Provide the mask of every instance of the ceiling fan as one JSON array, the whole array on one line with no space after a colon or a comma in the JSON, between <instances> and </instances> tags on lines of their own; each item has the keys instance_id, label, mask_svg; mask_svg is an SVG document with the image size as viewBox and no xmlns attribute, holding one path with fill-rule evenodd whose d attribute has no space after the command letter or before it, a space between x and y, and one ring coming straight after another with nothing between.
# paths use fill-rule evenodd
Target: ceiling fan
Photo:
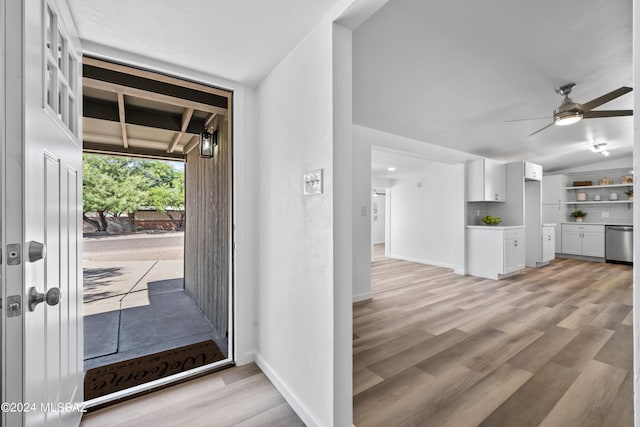
<instances>
[{"instance_id":1,"label":"ceiling fan","mask_svg":"<svg viewBox=\"0 0 640 427\"><path fill-rule=\"evenodd\" d=\"M611 110L591 111L595 108L621 96L633 90L631 87L621 87L617 89L583 104L573 102L569 96L572 90L577 85L574 83L570 83L557 88L556 92L564 97L561 105L553 112L553 121L547 125L533 132L529 136L534 135L542 131L555 124L560 126L573 124L583 119L623 116L629 116L633 115L633 110Z\"/></svg>"}]
</instances>

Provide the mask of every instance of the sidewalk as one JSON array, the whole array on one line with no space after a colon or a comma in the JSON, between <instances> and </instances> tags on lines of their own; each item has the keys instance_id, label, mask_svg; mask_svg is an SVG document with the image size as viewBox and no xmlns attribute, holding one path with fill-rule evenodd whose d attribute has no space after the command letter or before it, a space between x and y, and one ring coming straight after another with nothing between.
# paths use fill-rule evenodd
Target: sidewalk
<instances>
[{"instance_id":1,"label":"sidewalk","mask_svg":"<svg viewBox=\"0 0 640 427\"><path fill-rule=\"evenodd\" d=\"M227 354L226 339L217 339L215 332L208 321L193 301L184 291L182 257L166 256L167 248L157 248L156 259L150 259L149 251L128 250L120 251L116 257L113 252L104 253L106 261L99 261L101 253L86 254L84 262L84 347L85 370L128 359L210 339L214 339L223 354ZM171 253L175 252L174 248L168 248Z\"/></svg>"}]
</instances>

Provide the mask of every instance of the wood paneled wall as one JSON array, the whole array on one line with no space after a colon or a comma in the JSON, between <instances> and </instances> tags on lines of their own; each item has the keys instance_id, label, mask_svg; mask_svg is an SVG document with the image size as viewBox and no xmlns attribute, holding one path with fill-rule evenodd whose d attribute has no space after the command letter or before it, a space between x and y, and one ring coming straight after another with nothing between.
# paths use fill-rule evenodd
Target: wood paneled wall
<instances>
[{"instance_id":1,"label":"wood paneled wall","mask_svg":"<svg viewBox=\"0 0 640 427\"><path fill-rule=\"evenodd\" d=\"M218 130L218 144L213 158L200 158L198 147L188 152L186 166L186 214L185 237L185 290L193 299L209 320L221 338L227 335L228 327L231 268L232 198L232 139L229 132L229 123L223 116L216 116L213 126Z\"/></svg>"}]
</instances>

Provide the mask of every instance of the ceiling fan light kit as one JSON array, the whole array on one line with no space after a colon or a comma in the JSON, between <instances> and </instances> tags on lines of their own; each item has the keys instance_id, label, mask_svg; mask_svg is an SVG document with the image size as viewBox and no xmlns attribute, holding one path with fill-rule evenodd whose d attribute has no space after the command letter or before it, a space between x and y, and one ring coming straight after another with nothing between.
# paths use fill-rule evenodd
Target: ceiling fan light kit
<instances>
[{"instance_id":1,"label":"ceiling fan light kit","mask_svg":"<svg viewBox=\"0 0 640 427\"><path fill-rule=\"evenodd\" d=\"M557 109L554 115L554 124L560 126L564 126L573 124L578 122L583 119L583 115L579 112L560 112L559 113Z\"/></svg>"},{"instance_id":2,"label":"ceiling fan light kit","mask_svg":"<svg viewBox=\"0 0 640 427\"><path fill-rule=\"evenodd\" d=\"M606 157L610 155L609 151L607 149L607 144L608 143L604 142L599 143L594 141L592 147L591 146L591 151L595 153L598 153Z\"/></svg>"},{"instance_id":3,"label":"ceiling fan light kit","mask_svg":"<svg viewBox=\"0 0 640 427\"><path fill-rule=\"evenodd\" d=\"M553 112L553 122L537 130L528 136L534 135L549 127L554 124L560 126L570 125L578 122L583 119L624 116L628 116L633 115L633 110L611 110L591 111L596 108L633 90L629 87L621 87L617 89L583 104L573 102L569 95L576 84L570 83L557 88L556 92L564 97L562 104Z\"/></svg>"}]
</instances>

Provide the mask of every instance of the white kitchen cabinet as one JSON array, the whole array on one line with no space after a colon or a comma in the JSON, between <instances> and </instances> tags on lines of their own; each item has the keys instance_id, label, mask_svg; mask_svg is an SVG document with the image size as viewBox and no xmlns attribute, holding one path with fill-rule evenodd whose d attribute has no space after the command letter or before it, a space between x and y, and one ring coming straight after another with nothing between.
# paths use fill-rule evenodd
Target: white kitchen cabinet
<instances>
[{"instance_id":1,"label":"white kitchen cabinet","mask_svg":"<svg viewBox=\"0 0 640 427\"><path fill-rule=\"evenodd\" d=\"M519 271L525 267L526 247L524 238L513 238L509 239L505 239L504 252L504 266L501 274L507 274Z\"/></svg>"},{"instance_id":2,"label":"white kitchen cabinet","mask_svg":"<svg viewBox=\"0 0 640 427\"><path fill-rule=\"evenodd\" d=\"M508 275L516 273L525 267L526 255L525 226L506 227L486 226L467 226L467 271L470 275L492 279L499 279Z\"/></svg>"},{"instance_id":3,"label":"white kitchen cabinet","mask_svg":"<svg viewBox=\"0 0 640 427\"><path fill-rule=\"evenodd\" d=\"M504 164L488 159L478 159L469 161L467 163L466 173L467 177L466 181L467 185L467 201L471 202L506 201L506 168Z\"/></svg>"},{"instance_id":4,"label":"white kitchen cabinet","mask_svg":"<svg viewBox=\"0 0 640 427\"><path fill-rule=\"evenodd\" d=\"M545 263L549 262L555 258L556 247L555 240L555 225L548 225L542 227L542 262Z\"/></svg>"},{"instance_id":5,"label":"white kitchen cabinet","mask_svg":"<svg viewBox=\"0 0 640 427\"><path fill-rule=\"evenodd\" d=\"M542 219L542 223L556 223L555 240L556 244L555 253L562 253L562 241L560 224L566 220L566 213L567 207L565 203L567 198L567 192L565 189L569 179L567 175L545 175L543 178L541 188L542 193L541 197Z\"/></svg>"},{"instance_id":6,"label":"white kitchen cabinet","mask_svg":"<svg viewBox=\"0 0 640 427\"><path fill-rule=\"evenodd\" d=\"M572 255L576 255L603 258L605 255L605 242L604 225L588 224L562 224L562 253Z\"/></svg>"},{"instance_id":7,"label":"white kitchen cabinet","mask_svg":"<svg viewBox=\"0 0 640 427\"><path fill-rule=\"evenodd\" d=\"M542 212L541 221L544 224L548 223L552 223L556 224L554 228L555 230L554 234L555 238L555 253L562 253L561 224L565 219L564 217L566 209L563 205L556 204L554 205L541 205Z\"/></svg>"},{"instance_id":8,"label":"white kitchen cabinet","mask_svg":"<svg viewBox=\"0 0 640 427\"><path fill-rule=\"evenodd\" d=\"M529 162L524 162L524 174L525 180L529 180L542 181L543 175L543 169L541 165L536 164Z\"/></svg>"}]
</instances>

